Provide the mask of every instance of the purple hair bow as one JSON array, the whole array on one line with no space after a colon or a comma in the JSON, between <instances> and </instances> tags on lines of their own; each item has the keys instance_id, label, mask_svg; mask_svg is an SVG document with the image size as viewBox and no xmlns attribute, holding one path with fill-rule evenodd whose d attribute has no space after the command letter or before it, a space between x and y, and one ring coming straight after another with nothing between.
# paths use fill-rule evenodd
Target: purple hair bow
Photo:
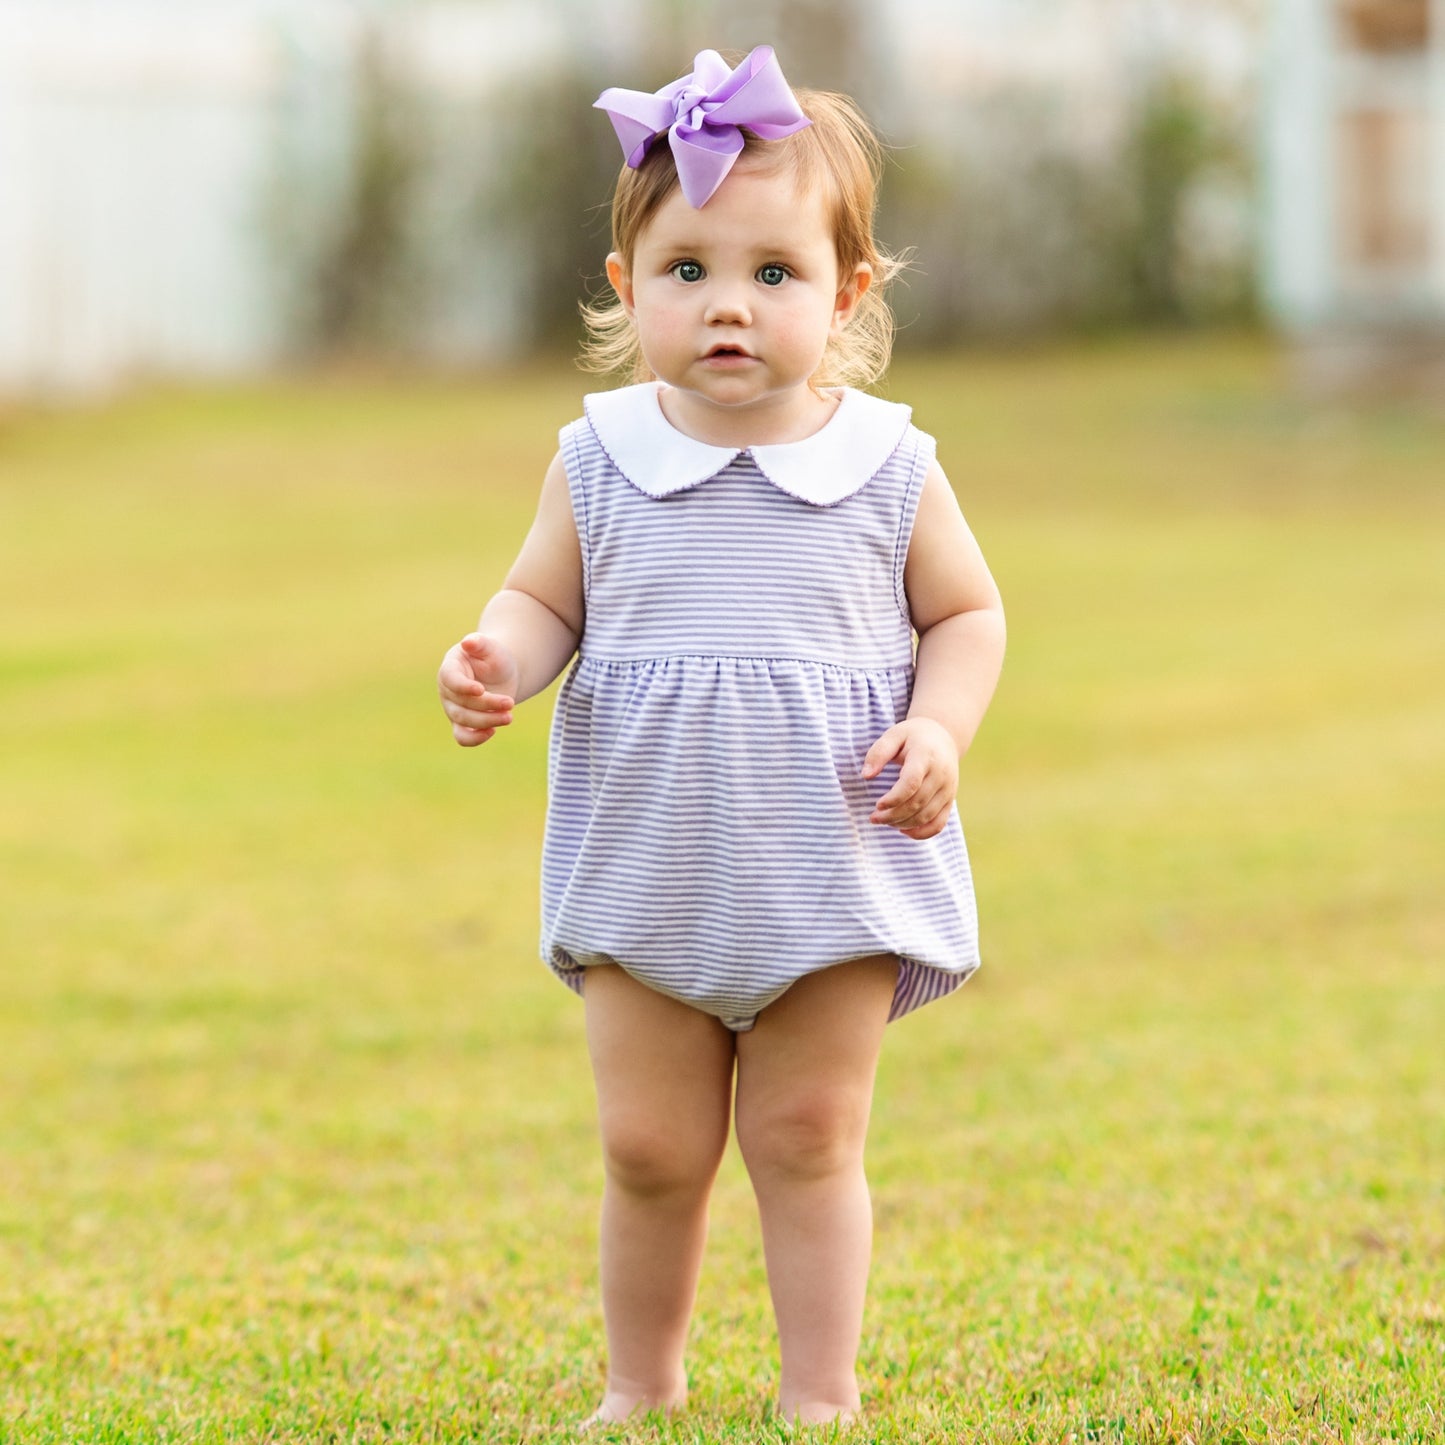
<instances>
[{"instance_id":1,"label":"purple hair bow","mask_svg":"<svg viewBox=\"0 0 1445 1445\"><path fill-rule=\"evenodd\" d=\"M685 199L695 208L701 208L717 190L745 145L741 126L768 140L781 139L812 124L800 109L769 46L758 46L733 70L714 49L696 54L693 72L653 94L614 87L605 90L593 106L608 113L630 168L637 169L653 142L666 131Z\"/></svg>"}]
</instances>

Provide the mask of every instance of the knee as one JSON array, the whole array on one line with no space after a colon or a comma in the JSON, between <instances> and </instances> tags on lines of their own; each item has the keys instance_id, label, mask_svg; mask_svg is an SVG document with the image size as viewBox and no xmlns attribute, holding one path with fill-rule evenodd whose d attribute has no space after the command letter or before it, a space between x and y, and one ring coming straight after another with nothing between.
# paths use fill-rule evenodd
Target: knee
<instances>
[{"instance_id":1,"label":"knee","mask_svg":"<svg viewBox=\"0 0 1445 1445\"><path fill-rule=\"evenodd\" d=\"M861 1167L868 1120L867 1100L857 1101L851 1093L805 1092L783 1104L745 1116L740 1108L737 1126L739 1144L748 1170L755 1183L768 1180L798 1182L826 1178Z\"/></svg>"},{"instance_id":2,"label":"knee","mask_svg":"<svg viewBox=\"0 0 1445 1445\"><path fill-rule=\"evenodd\" d=\"M604 1124L602 1136L604 1163L609 1181L634 1196L657 1199L675 1195L693 1195L710 1187L720 1162L724 1141L711 1142L694 1137L686 1137L643 1120L622 1120Z\"/></svg>"}]
</instances>

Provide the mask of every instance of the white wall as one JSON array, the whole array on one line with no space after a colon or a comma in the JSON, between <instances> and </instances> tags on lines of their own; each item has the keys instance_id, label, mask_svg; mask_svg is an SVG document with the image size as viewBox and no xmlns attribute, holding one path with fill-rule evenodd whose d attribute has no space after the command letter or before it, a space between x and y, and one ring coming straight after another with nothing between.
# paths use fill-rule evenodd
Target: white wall
<instances>
[{"instance_id":1,"label":"white wall","mask_svg":"<svg viewBox=\"0 0 1445 1445\"><path fill-rule=\"evenodd\" d=\"M265 369L285 356L296 277L330 217L327 202L345 180L350 144L350 59L365 9L346 0L111 0L0 0L0 392L94 391L139 373L224 376ZM504 237L490 251L503 275L471 276L464 249L477 244L475 217L464 214L480 146L462 128L477 125L477 98L501 78L536 64L564 44L573 0L494 0L489 4L436 3L407 8L403 58L425 79L433 126L457 138L455 165L443 154L415 221L435 233L438 253L456 274L449 296L421 308L415 322L420 343L457 360L508 352L525 322L525 257L508 254Z\"/></svg>"},{"instance_id":2,"label":"white wall","mask_svg":"<svg viewBox=\"0 0 1445 1445\"><path fill-rule=\"evenodd\" d=\"M1431 277L1431 287L1437 311L1445 318L1445 0L1431 0L1430 23L1432 46L1430 61L1430 84L1435 100L1432 139L1433 150L1431 174L1429 178L1433 202L1432 212L1436 219Z\"/></svg>"},{"instance_id":3,"label":"white wall","mask_svg":"<svg viewBox=\"0 0 1445 1445\"><path fill-rule=\"evenodd\" d=\"M0 10L0 388L87 389L136 369L222 372L247 368L274 349L278 335L267 289L264 234L257 201L272 148L281 57L245 14L155 12L149 25L99 6L50 9L10 4Z\"/></svg>"},{"instance_id":4,"label":"white wall","mask_svg":"<svg viewBox=\"0 0 1445 1445\"><path fill-rule=\"evenodd\" d=\"M1273 14L1266 73L1270 79L1261 118L1262 204L1260 216L1264 300L1271 314L1291 330L1323 323L1332 310L1336 286L1333 261L1334 201L1329 150L1331 135L1331 28L1324 0L1277 0Z\"/></svg>"}]
</instances>

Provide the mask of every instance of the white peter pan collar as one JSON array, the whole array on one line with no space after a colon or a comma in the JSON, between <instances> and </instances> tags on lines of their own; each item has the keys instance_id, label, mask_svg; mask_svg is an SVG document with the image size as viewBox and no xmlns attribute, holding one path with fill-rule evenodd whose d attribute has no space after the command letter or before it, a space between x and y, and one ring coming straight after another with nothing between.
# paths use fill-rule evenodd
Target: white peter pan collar
<instances>
[{"instance_id":1,"label":"white peter pan collar","mask_svg":"<svg viewBox=\"0 0 1445 1445\"><path fill-rule=\"evenodd\" d=\"M614 466L637 488L655 499L681 491L710 479L746 451L766 479L781 490L815 506L832 506L861 489L897 449L910 422L911 408L848 388L839 388L840 404L820 431L798 442L737 448L715 446L691 438L674 428L664 415L659 400L662 383L648 382L584 397L585 418Z\"/></svg>"}]
</instances>

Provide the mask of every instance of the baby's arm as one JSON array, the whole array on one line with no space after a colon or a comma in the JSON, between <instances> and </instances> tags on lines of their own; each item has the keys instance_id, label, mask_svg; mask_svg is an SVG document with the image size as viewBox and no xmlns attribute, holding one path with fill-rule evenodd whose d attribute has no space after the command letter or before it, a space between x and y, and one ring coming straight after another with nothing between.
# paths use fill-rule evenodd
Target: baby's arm
<instances>
[{"instance_id":1,"label":"baby's arm","mask_svg":"<svg viewBox=\"0 0 1445 1445\"><path fill-rule=\"evenodd\" d=\"M913 624L919 636L914 687L907 718L882 734L866 755L862 776L874 778L893 760L902 764L899 778L875 807L870 821L894 827L911 838L929 838L943 830L957 791L959 758L969 747L995 689L1003 659L1005 630L1001 597L943 471L935 461L925 479L905 564L904 584Z\"/></svg>"},{"instance_id":2,"label":"baby's arm","mask_svg":"<svg viewBox=\"0 0 1445 1445\"><path fill-rule=\"evenodd\" d=\"M463 746L475 746L490 739L497 728L511 723L513 706L543 690L559 675L578 646L584 619L581 551L564 467L559 454L547 470L534 523L500 591L486 604L477 629L447 651L438 673L438 689L456 741Z\"/></svg>"}]
</instances>

